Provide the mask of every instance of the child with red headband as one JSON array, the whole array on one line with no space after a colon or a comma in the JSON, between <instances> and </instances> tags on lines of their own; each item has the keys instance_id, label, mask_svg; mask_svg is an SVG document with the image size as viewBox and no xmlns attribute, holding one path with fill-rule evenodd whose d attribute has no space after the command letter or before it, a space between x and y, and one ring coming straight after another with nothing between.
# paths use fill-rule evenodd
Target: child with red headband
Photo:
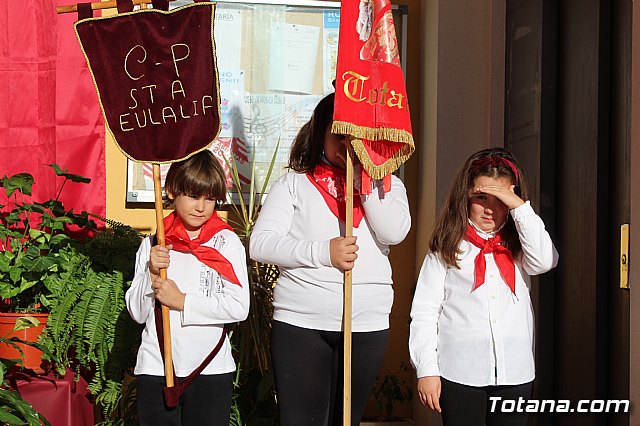
<instances>
[{"instance_id":1,"label":"child with red headband","mask_svg":"<svg viewBox=\"0 0 640 426\"><path fill-rule=\"evenodd\" d=\"M224 324L246 320L249 307L249 291L244 247L229 225L222 221L216 213L216 205L226 199L226 179L220 164L211 151L205 150L185 160L172 164L166 176L165 191L169 203L174 205L175 211L164 219L166 247L156 245L154 236L143 241L137 254L134 280L125 297L128 310L134 320L145 325L136 363L138 420L140 425L206 425L229 426L235 365ZM170 307L170 326L175 386L163 390L165 381L160 303ZM160 269L167 268L167 280L160 277Z\"/></svg>"},{"instance_id":2,"label":"child with red headband","mask_svg":"<svg viewBox=\"0 0 640 426\"><path fill-rule=\"evenodd\" d=\"M444 426L503 425L527 425L527 413L503 413L491 401L529 399L535 374L533 344L534 317L530 296L530 276L547 272L557 264L558 255L543 222L530 205L522 171L510 152L500 147L478 151L468 159L458 174L429 240L429 252L422 265L412 306L409 345L412 364L417 369L419 398L425 406L442 413Z\"/></svg>"}]
</instances>

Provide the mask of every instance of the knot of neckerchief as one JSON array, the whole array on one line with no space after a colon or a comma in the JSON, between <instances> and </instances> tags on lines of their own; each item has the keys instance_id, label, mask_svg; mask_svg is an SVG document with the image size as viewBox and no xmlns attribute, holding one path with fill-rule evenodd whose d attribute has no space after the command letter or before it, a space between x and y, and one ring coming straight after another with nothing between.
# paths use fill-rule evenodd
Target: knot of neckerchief
<instances>
[{"instance_id":1,"label":"knot of neckerchief","mask_svg":"<svg viewBox=\"0 0 640 426\"><path fill-rule=\"evenodd\" d=\"M509 249L501 245L502 239L502 231L498 232L495 237L486 239L486 240L479 236L474 228L470 224L468 226L465 239L475 246L481 249L475 260L475 270L474 272L475 284L472 291L476 289L485 282L486 264L485 255L492 252L497 266L503 279L515 296L515 266L512 255Z\"/></svg>"},{"instance_id":2,"label":"knot of neckerchief","mask_svg":"<svg viewBox=\"0 0 640 426\"><path fill-rule=\"evenodd\" d=\"M193 254L200 261L216 271L230 281L241 286L241 284L234 271L232 264L217 250L203 244L211 240L211 238L223 229L227 229L233 231L231 227L222 220L215 211L212 216L201 228L198 237L194 239L190 238L182 222L175 212L164 218L165 235L166 243L173 245L173 250L180 252Z\"/></svg>"},{"instance_id":3,"label":"knot of neckerchief","mask_svg":"<svg viewBox=\"0 0 640 426\"><path fill-rule=\"evenodd\" d=\"M515 178L515 185L518 185L519 179L518 169L515 164L511 161L503 157L497 156L490 156L478 159L472 162L470 168L471 171L475 171L485 167L497 167L502 165L508 167L512 172Z\"/></svg>"},{"instance_id":4,"label":"knot of neckerchief","mask_svg":"<svg viewBox=\"0 0 640 426\"><path fill-rule=\"evenodd\" d=\"M322 196L325 202L333 214L342 221L346 221L346 175L345 171L320 161L315 167L313 173L309 172L306 174L311 183L316 187ZM364 209L358 192L354 188L353 211L353 226L357 228L364 216Z\"/></svg>"}]
</instances>

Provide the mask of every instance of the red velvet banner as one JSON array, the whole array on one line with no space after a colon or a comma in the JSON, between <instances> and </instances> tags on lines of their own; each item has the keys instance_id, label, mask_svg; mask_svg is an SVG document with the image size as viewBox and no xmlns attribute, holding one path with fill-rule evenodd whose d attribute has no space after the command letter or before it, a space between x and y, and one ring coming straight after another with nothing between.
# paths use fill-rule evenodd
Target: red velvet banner
<instances>
[{"instance_id":1,"label":"red velvet banner","mask_svg":"<svg viewBox=\"0 0 640 426\"><path fill-rule=\"evenodd\" d=\"M215 4L208 2L189 4L169 12L153 9L148 9L106 17L81 20L74 27L91 71L108 129L123 152L134 161L164 163L181 160L208 147L220 132L219 89L213 34Z\"/></svg>"},{"instance_id":2,"label":"red velvet banner","mask_svg":"<svg viewBox=\"0 0 640 426\"><path fill-rule=\"evenodd\" d=\"M341 7L339 44L337 65L335 110L332 132L353 136L352 145L366 172L371 178L380 179L396 170L414 151L409 108L403 74L401 68L390 0L343 0Z\"/></svg>"}]
</instances>

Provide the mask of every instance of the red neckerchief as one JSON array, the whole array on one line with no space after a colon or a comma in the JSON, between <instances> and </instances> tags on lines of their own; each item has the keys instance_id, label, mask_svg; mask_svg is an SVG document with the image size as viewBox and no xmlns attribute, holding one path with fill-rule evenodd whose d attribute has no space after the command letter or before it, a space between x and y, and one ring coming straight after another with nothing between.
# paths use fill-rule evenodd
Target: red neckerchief
<instances>
[{"instance_id":1,"label":"red neckerchief","mask_svg":"<svg viewBox=\"0 0 640 426\"><path fill-rule=\"evenodd\" d=\"M327 205L334 215L342 221L346 221L346 203L345 199L346 189L346 176L345 171L332 166L320 161L316 166L314 171L306 174L311 183L316 187L324 199ZM354 188L353 207L353 226L357 228L364 216L364 209L358 193Z\"/></svg>"},{"instance_id":2,"label":"red neckerchief","mask_svg":"<svg viewBox=\"0 0 640 426\"><path fill-rule=\"evenodd\" d=\"M234 283L242 286L237 277L230 262L217 250L211 247L202 245L211 240L215 234L224 229L234 230L220 218L215 211L211 217L201 228L198 237L192 240L189 236L182 222L175 212L164 218L164 222L166 243L173 245L173 250L180 252L193 254L196 258L222 275Z\"/></svg>"},{"instance_id":3,"label":"red neckerchief","mask_svg":"<svg viewBox=\"0 0 640 426\"><path fill-rule=\"evenodd\" d=\"M482 285L485 281L486 263L485 254L492 253L501 275L504 280L515 296L515 267L512 255L509 249L501 245L502 239L502 231L498 232L495 237L486 239L486 240L479 236L474 228L469 224L464 238L475 246L481 249L475 260L475 284L472 291Z\"/></svg>"}]
</instances>

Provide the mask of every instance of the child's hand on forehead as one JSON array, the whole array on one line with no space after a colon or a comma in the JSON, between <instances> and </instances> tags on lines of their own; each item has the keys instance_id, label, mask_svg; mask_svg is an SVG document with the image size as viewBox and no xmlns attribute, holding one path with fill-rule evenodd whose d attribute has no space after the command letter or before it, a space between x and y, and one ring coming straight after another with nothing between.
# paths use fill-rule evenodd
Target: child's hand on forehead
<instances>
[{"instance_id":1,"label":"child's hand on forehead","mask_svg":"<svg viewBox=\"0 0 640 426\"><path fill-rule=\"evenodd\" d=\"M494 196L507 206L510 210L514 209L525 203L514 191L515 185L504 186L495 184L497 185L490 185L475 187L472 191L474 194L483 193Z\"/></svg>"}]
</instances>

